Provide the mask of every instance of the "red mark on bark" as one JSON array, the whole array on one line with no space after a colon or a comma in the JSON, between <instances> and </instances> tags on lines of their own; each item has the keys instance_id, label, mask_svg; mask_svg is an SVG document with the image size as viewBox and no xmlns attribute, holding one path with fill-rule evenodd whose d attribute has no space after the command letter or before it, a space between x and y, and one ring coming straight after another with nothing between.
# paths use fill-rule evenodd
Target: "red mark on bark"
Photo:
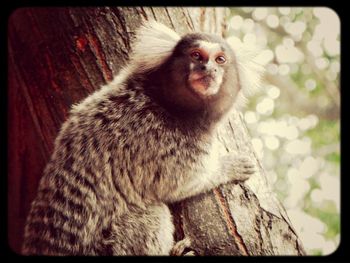
<instances>
[{"instance_id":1,"label":"red mark on bark","mask_svg":"<svg viewBox=\"0 0 350 263\"><path fill-rule=\"evenodd\" d=\"M113 76L111 69L108 66L105 56L104 52L103 52L99 42L94 36L90 35L88 35L87 38L92 49L98 61L98 63L101 69L105 80L110 81L112 80Z\"/></svg>"},{"instance_id":2,"label":"red mark on bark","mask_svg":"<svg viewBox=\"0 0 350 263\"><path fill-rule=\"evenodd\" d=\"M235 241L236 244L241 254L246 256L249 255L247 248L242 238L238 232L233 218L232 217L229 207L225 198L217 187L213 191L218 204L220 208L227 226L229 230L229 232Z\"/></svg>"},{"instance_id":3,"label":"red mark on bark","mask_svg":"<svg viewBox=\"0 0 350 263\"><path fill-rule=\"evenodd\" d=\"M47 63L48 73L49 75L47 79L50 80L51 86L57 93L62 93L62 90L56 82L55 79L54 69L52 63L50 56L46 53L44 55Z\"/></svg>"},{"instance_id":4,"label":"red mark on bark","mask_svg":"<svg viewBox=\"0 0 350 263\"><path fill-rule=\"evenodd\" d=\"M88 40L83 36L81 36L77 38L76 41L76 46L78 49L79 50L83 52L85 51L85 48L88 43Z\"/></svg>"}]
</instances>

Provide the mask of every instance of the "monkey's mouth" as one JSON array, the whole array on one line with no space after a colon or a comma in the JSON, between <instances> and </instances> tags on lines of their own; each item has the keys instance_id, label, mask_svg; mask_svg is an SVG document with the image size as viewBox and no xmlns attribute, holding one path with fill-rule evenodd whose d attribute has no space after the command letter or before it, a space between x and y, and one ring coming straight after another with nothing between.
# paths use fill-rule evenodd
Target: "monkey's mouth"
<instances>
[{"instance_id":1,"label":"monkey's mouth","mask_svg":"<svg viewBox=\"0 0 350 263\"><path fill-rule=\"evenodd\" d=\"M210 74L206 74L194 72L189 75L189 82L191 86L192 89L198 94L202 96L207 96L212 95L216 93L218 89L215 86L217 85L213 85L215 82L215 78Z\"/></svg>"}]
</instances>

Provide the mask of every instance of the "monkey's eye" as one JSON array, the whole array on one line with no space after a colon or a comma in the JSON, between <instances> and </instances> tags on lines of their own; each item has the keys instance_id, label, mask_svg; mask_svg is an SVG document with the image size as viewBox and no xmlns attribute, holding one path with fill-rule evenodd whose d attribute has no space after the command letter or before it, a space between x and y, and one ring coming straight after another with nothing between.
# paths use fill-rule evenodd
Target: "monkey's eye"
<instances>
[{"instance_id":1,"label":"monkey's eye","mask_svg":"<svg viewBox=\"0 0 350 263\"><path fill-rule=\"evenodd\" d=\"M216 57L215 61L219 64L224 64L226 62L226 58L223 56L220 56Z\"/></svg>"},{"instance_id":2,"label":"monkey's eye","mask_svg":"<svg viewBox=\"0 0 350 263\"><path fill-rule=\"evenodd\" d=\"M199 54L201 53L197 51L193 51L190 55L192 59L199 61L201 61L203 59L201 54Z\"/></svg>"}]
</instances>

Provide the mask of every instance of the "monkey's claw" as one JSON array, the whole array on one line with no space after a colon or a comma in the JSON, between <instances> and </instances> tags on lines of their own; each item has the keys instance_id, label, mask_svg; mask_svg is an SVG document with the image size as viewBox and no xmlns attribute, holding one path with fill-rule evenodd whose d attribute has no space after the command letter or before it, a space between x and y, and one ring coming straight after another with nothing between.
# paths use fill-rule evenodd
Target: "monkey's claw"
<instances>
[{"instance_id":1,"label":"monkey's claw","mask_svg":"<svg viewBox=\"0 0 350 263\"><path fill-rule=\"evenodd\" d=\"M234 169L236 172L237 178L234 178L239 181L244 181L248 179L249 179L249 177L257 171L256 166L252 159L247 156L238 156L235 161L234 163L235 167Z\"/></svg>"},{"instance_id":2,"label":"monkey's claw","mask_svg":"<svg viewBox=\"0 0 350 263\"><path fill-rule=\"evenodd\" d=\"M195 256L196 254L194 250L189 249L191 245L191 240L187 237L185 237L185 238L177 242L173 247L170 253L171 256Z\"/></svg>"},{"instance_id":3,"label":"monkey's claw","mask_svg":"<svg viewBox=\"0 0 350 263\"><path fill-rule=\"evenodd\" d=\"M257 171L256 166L252 159L249 157L244 155L242 156L233 155L229 155L225 157L224 158L224 167L228 170L229 174L232 174L232 180L237 181L244 181L250 178L250 176L256 172Z\"/></svg>"}]
</instances>

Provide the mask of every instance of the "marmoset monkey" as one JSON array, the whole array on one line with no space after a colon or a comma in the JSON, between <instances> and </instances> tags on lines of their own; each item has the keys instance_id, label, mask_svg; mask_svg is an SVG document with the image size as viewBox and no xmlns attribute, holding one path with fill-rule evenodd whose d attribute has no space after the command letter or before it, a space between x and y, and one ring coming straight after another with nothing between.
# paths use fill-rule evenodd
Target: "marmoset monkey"
<instances>
[{"instance_id":1,"label":"marmoset monkey","mask_svg":"<svg viewBox=\"0 0 350 263\"><path fill-rule=\"evenodd\" d=\"M203 33L190 33L180 38L174 31L156 22L148 22L138 31L129 65L111 82L72 108L69 119L64 123L55 142L54 152L41 180L36 198L32 203L26 224L23 250L23 254L62 255L168 255L174 244L173 236L174 228L167 204L204 192L227 182L246 180L256 169L248 158L231 154L220 159L214 150L218 143L215 134L218 126L233 106L243 83L235 52L226 41L217 36Z\"/></svg>"}]
</instances>

